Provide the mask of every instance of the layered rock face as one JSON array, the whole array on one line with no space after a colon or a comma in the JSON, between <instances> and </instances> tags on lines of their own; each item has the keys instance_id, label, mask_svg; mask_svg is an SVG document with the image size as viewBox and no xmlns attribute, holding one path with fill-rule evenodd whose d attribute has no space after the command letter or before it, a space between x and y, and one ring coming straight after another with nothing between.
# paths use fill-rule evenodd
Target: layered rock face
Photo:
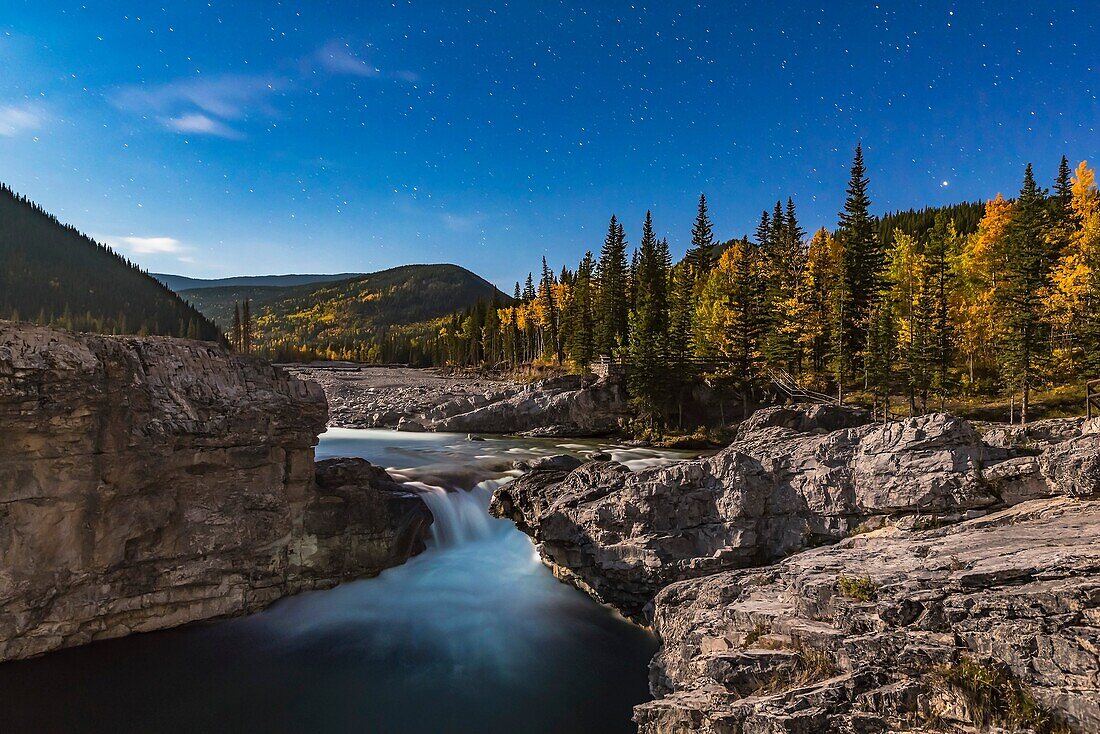
<instances>
[{"instance_id":1,"label":"layered rock face","mask_svg":"<svg viewBox=\"0 0 1100 734\"><path fill-rule=\"evenodd\" d=\"M342 525L329 515L338 504L355 509L368 506L341 482L316 484L313 449L327 416L322 390L257 360L233 356L214 344L163 338L120 338L70 334L23 324L0 323L0 659L17 658L97 639L255 610L289 592L331 584L351 574L374 573L402 556L362 551L378 537L373 517L358 531L366 513L350 512ZM406 532L394 535L411 551L416 547Z\"/></svg>"},{"instance_id":2,"label":"layered rock face","mask_svg":"<svg viewBox=\"0 0 1100 734\"><path fill-rule=\"evenodd\" d=\"M656 597L654 623L663 645L651 667L652 688L658 699L635 709L641 732L807 732L960 731L983 723L1010 731L1100 731L1100 542L1100 503L1041 499L942 529L911 533L890 528L851 538L833 547L808 551L768 568L728 572L668 586Z\"/></svg>"},{"instance_id":3,"label":"layered rock face","mask_svg":"<svg viewBox=\"0 0 1100 734\"><path fill-rule=\"evenodd\" d=\"M733 445L713 457L633 473L613 462L591 462L578 467L538 467L496 492L491 509L531 535L556 575L656 630L663 645L653 665L652 688L657 700L636 709L636 719L646 734L692 731L754 734L926 730L970 731L986 725L1041 732L1100 731L1100 615L1100 432L1078 421L1036 426L1033 437L990 427L988 443L973 425L950 415L936 414L885 424L868 424L866 414L846 408L800 406L761 410L743 425Z\"/></svg>"}]
</instances>

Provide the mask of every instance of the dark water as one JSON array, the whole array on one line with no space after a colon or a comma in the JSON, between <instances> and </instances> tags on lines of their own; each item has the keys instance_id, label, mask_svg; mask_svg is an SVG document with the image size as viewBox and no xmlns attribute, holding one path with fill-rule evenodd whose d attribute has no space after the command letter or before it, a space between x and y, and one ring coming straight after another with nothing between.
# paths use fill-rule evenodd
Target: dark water
<instances>
[{"instance_id":1,"label":"dark water","mask_svg":"<svg viewBox=\"0 0 1100 734\"><path fill-rule=\"evenodd\" d=\"M358 455L385 466L421 490L438 518L432 548L407 564L371 579L283 600L254 616L101 642L26 661L0 664L0 732L436 732L601 734L632 731L631 707L647 697L646 668L656 640L557 580L538 562L530 541L506 522L490 519L484 510L493 486L508 479L507 464L519 457L564 450L555 444L506 440L468 442L457 436L335 430L323 437L318 456ZM666 459L647 452L619 452L616 458L641 466ZM575 444L565 448L577 451L592 447Z\"/></svg>"}]
</instances>

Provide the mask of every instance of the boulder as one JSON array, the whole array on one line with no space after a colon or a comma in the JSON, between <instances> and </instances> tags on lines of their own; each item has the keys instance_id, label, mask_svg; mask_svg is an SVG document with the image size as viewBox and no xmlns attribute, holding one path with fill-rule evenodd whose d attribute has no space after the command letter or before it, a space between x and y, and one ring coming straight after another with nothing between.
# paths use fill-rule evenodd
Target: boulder
<instances>
[{"instance_id":1,"label":"boulder","mask_svg":"<svg viewBox=\"0 0 1100 734\"><path fill-rule=\"evenodd\" d=\"M1043 475L1051 486L1053 493L1080 498L1093 498L1100 497L1100 433L1091 431L1070 440L1051 446L1043 451L1039 458L1039 464Z\"/></svg>"},{"instance_id":2,"label":"boulder","mask_svg":"<svg viewBox=\"0 0 1100 734\"><path fill-rule=\"evenodd\" d=\"M582 462L575 457L567 454L558 454L560 455L545 456L513 462L513 469L532 472L553 471L570 471L580 466Z\"/></svg>"},{"instance_id":3,"label":"boulder","mask_svg":"<svg viewBox=\"0 0 1100 734\"><path fill-rule=\"evenodd\" d=\"M393 480L385 470L359 458L333 458L316 463L315 485L303 510L301 535L293 541L290 551L298 566L296 577L291 580L295 589L326 588L345 580L375 576L387 568L403 564L409 558L425 550L433 517L423 499L404 485Z\"/></svg>"},{"instance_id":4,"label":"boulder","mask_svg":"<svg viewBox=\"0 0 1100 734\"><path fill-rule=\"evenodd\" d=\"M635 708L641 734L689 731L765 733L790 732L985 731L984 725L1015 731L1055 731L1055 725L1068 725L1071 731L1100 731L1100 543L1100 504L1056 498L1032 502L947 528L911 533L889 528L796 555L774 566L726 572L670 585L655 597L653 624L663 644L651 666L653 701Z\"/></svg>"},{"instance_id":5,"label":"boulder","mask_svg":"<svg viewBox=\"0 0 1100 734\"><path fill-rule=\"evenodd\" d=\"M863 527L897 517L960 517L996 506L1002 500L980 474L984 447L974 429L959 418L938 413L883 425L865 424L860 412L810 407L799 418L797 409L769 409L742 425L737 441L714 457L631 472L616 463L592 462L572 471L530 473L499 489L490 512L513 520L536 540L540 553L557 575L635 619L646 619L645 607L659 589L673 582L726 570L769 563L808 548L837 541ZM827 426L853 426L827 432Z\"/></svg>"}]
</instances>

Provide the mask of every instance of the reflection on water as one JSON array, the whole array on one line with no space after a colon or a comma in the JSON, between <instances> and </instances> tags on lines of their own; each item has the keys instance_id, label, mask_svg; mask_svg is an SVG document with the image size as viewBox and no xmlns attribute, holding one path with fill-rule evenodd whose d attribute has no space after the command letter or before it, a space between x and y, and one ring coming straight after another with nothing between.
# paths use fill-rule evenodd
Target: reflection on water
<instances>
[{"instance_id":1,"label":"reflection on water","mask_svg":"<svg viewBox=\"0 0 1100 734\"><path fill-rule=\"evenodd\" d=\"M377 578L285 599L254 616L93 644L32 660L0 665L0 708L4 731L28 732L547 732L575 734L632 731L630 707L646 697L646 665L656 646L652 637L558 581L539 562L530 541L506 522L490 518L485 510L493 488L511 477L510 463L516 459L568 450L579 455L598 448L594 443L495 439L468 441L459 436L334 429L322 438L317 457L356 455L386 467L423 494L437 519L430 550ZM652 451L612 448L614 457L636 467L668 459Z\"/></svg>"}]
</instances>

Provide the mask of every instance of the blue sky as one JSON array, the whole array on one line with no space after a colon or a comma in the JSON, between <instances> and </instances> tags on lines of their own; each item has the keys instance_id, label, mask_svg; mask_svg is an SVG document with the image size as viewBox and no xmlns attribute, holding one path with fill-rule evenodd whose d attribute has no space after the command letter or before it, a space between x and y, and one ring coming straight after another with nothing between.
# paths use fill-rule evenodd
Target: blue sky
<instances>
[{"instance_id":1,"label":"blue sky","mask_svg":"<svg viewBox=\"0 0 1100 734\"><path fill-rule=\"evenodd\" d=\"M611 212L623 219L634 243L647 207L677 254L686 248L698 193L706 191L720 236L738 236L753 229L761 209L793 195L807 229L835 224L854 144L864 142L876 211L979 198L1016 191L1027 160L1048 184L1063 152L1075 161L1100 155L1100 3L882 2L414 2L85 2L6 0L0 10L0 178L72 224L113 245L150 269L206 277L240 274L367 271L409 262L456 262L508 288L547 255L554 264L575 263L587 248L598 249Z\"/></svg>"}]
</instances>

